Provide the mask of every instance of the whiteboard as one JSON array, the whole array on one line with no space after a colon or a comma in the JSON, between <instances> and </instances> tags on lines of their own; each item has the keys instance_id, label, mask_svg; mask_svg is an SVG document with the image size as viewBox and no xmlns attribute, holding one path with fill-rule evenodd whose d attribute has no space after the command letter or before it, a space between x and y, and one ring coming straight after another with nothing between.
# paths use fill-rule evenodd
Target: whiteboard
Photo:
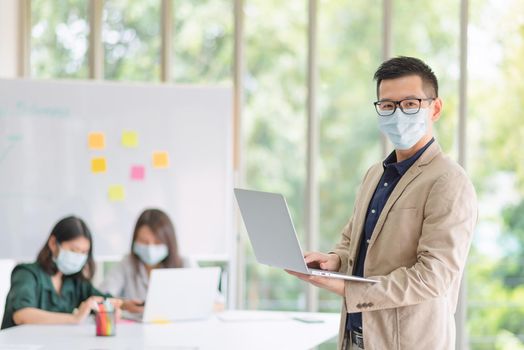
<instances>
[{"instance_id":1,"label":"whiteboard","mask_svg":"<svg viewBox=\"0 0 524 350\"><path fill-rule=\"evenodd\" d=\"M231 88L86 82L17 80L0 80L0 257L32 261L45 242L54 224L62 217L73 214L84 219L94 235L94 252L96 256L114 256L129 253L134 223L144 208L155 207L165 210L174 222L181 255L229 256L232 239L232 157ZM88 141L90 135L103 135L105 144L101 150ZM155 151L166 156L169 164L153 162ZM94 159L104 159L105 171L94 165Z\"/></svg>"}]
</instances>

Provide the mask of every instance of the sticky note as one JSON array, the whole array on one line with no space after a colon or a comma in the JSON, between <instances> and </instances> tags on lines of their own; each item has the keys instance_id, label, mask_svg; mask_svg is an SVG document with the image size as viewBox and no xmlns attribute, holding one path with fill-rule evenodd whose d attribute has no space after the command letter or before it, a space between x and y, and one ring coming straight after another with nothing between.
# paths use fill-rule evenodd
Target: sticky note
<instances>
[{"instance_id":1,"label":"sticky note","mask_svg":"<svg viewBox=\"0 0 524 350\"><path fill-rule=\"evenodd\" d=\"M93 173L102 173L106 172L107 168L106 159L103 157L99 157L95 158L92 158L91 161L91 169Z\"/></svg>"},{"instance_id":2,"label":"sticky note","mask_svg":"<svg viewBox=\"0 0 524 350\"><path fill-rule=\"evenodd\" d=\"M88 134L88 148L92 150L101 150L105 148L105 137L104 133L100 132L92 132Z\"/></svg>"},{"instance_id":3,"label":"sticky note","mask_svg":"<svg viewBox=\"0 0 524 350\"><path fill-rule=\"evenodd\" d=\"M158 318L151 320L151 323L156 324L168 324L172 322L168 319Z\"/></svg>"},{"instance_id":4,"label":"sticky note","mask_svg":"<svg viewBox=\"0 0 524 350\"><path fill-rule=\"evenodd\" d=\"M154 151L153 154L152 159L153 167L158 169L163 168L168 168L169 166L169 156L168 152L164 151Z\"/></svg>"},{"instance_id":5,"label":"sticky note","mask_svg":"<svg viewBox=\"0 0 524 350\"><path fill-rule=\"evenodd\" d=\"M141 165L134 165L132 166L131 167L131 171L130 175L132 180L138 181L142 181L144 179L145 175L145 167Z\"/></svg>"},{"instance_id":6,"label":"sticky note","mask_svg":"<svg viewBox=\"0 0 524 350\"><path fill-rule=\"evenodd\" d=\"M125 193L124 186L122 185L118 185L114 184L116 185L110 185L109 187L108 194L110 201L123 201L125 198Z\"/></svg>"},{"instance_id":7,"label":"sticky note","mask_svg":"<svg viewBox=\"0 0 524 350\"><path fill-rule=\"evenodd\" d=\"M135 131L123 131L122 136L122 145L125 147L130 148L134 148L138 147L138 133Z\"/></svg>"}]
</instances>

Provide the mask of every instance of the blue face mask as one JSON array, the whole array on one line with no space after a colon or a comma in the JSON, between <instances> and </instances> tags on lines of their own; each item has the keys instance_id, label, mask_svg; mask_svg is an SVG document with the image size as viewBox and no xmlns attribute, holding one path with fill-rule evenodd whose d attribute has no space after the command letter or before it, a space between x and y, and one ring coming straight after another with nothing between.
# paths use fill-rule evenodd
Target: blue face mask
<instances>
[{"instance_id":1,"label":"blue face mask","mask_svg":"<svg viewBox=\"0 0 524 350\"><path fill-rule=\"evenodd\" d=\"M166 244L156 244L148 245L135 242L133 246L133 252L139 257L141 261L145 263L146 265L153 266L159 263L163 260L168 256L168 248Z\"/></svg>"},{"instance_id":2,"label":"blue face mask","mask_svg":"<svg viewBox=\"0 0 524 350\"><path fill-rule=\"evenodd\" d=\"M379 115L379 128L390 140L396 149L401 150L405 150L412 147L426 134L428 126L428 108L422 108L415 114L406 115L398 107L393 115L384 117Z\"/></svg>"},{"instance_id":3,"label":"blue face mask","mask_svg":"<svg viewBox=\"0 0 524 350\"><path fill-rule=\"evenodd\" d=\"M66 275L70 275L75 274L81 271L88 259L88 255L86 254L78 253L59 247L59 253L57 257L53 259L59 271Z\"/></svg>"}]
</instances>

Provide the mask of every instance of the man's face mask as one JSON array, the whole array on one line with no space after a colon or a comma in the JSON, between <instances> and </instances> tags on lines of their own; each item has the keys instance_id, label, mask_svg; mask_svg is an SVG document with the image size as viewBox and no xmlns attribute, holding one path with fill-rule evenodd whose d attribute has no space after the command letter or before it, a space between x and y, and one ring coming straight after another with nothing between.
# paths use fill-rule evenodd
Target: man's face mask
<instances>
[{"instance_id":1,"label":"man's face mask","mask_svg":"<svg viewBox=\"0 0 524 350\"><path fill-rule=\"evenodd\" d=\"M405 150L411 148L426 134L428 126L428 116L429 108L421 108L416 114L406 114L399 108L397 108L393 115L385 116L378 116L379 126L380 130L388 137L396 149L401 150Z\"/></svg>"}]
</instances>

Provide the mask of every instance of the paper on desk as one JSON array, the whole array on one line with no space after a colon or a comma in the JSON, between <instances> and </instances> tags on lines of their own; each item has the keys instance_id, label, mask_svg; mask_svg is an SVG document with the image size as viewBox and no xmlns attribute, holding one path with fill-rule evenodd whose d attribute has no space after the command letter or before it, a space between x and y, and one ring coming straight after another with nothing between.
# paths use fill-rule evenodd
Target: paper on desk
<instances>
[{"instance_id":1,"label":"paper on desk","mask_svg":"<svg viewBox=\"0 0 524 350\"><path fill-rule=\"evenodd\" d=\"M19 344L15 344L11 345L7 344L0 344L0 350L37 350L42 348L42 345L35 345Z\"/></svg>"}]
</instances>

